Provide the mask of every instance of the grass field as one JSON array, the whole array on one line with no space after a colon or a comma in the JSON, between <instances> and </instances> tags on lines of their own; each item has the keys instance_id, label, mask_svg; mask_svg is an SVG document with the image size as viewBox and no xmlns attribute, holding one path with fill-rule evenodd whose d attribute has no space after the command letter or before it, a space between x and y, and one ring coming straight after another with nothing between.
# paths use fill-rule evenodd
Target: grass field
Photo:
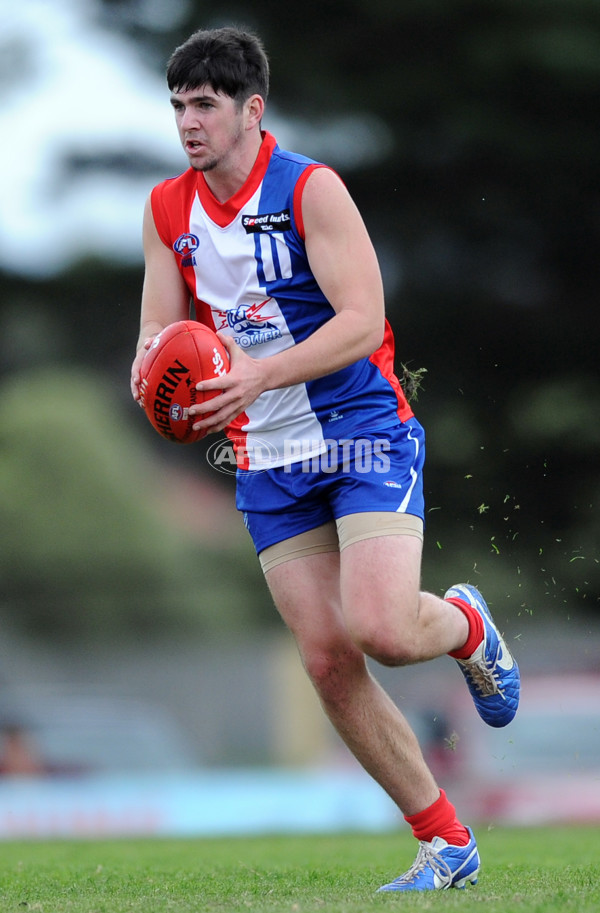
<instances>
[{"instance_id":1,"label":"grass field","mask_svg":"<svg viewBox=\"0 0 600 913\"><path fill-rule=\"evenodd\" d=\"M362 913L400 907L404 910L455 910L491 913L596 913L600 908L600 828L570 828L477 830L483 869L477 886L466 889L406 895L375 895L378 885L405 870L414 859L416 845L407 831L394 834L179 840L63 841L4 843L0 845L0 913L185 913L249 913Z\"/></svg>"}]
</instances>

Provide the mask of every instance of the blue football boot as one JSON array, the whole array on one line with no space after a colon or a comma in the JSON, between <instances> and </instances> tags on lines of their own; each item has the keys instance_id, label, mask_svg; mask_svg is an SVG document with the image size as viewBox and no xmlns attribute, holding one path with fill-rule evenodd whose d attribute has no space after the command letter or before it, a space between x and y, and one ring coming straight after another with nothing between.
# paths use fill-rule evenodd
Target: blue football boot
<instances>
[{"instance_id":1,"label":"blue football boot","mask_svg":"<svg viewBox=\"0 0 600 913\"><path fill-rule=\"evenodd\" d=\"M518 665L512 656L494 622L484 599L476 588L467 584L459 584L450 588L445 594L444 599L457 598L468 603L477 610L482 617L484 625L484 640L470 658L456 660L466 680L477 710L481 718L489 725L496 728L504 727L514 718L519 704L520 684L520 675Z\"/></svg>"},{"instance_id":2,"label":"blue football boot","mask_svg":"<svg viewBox=\"0 0 600 913\"><path fill-rule=\"evenodd\" d=\"M418 853L415 861L408 871L391 882L379 888L377 892L388 892L445 890L452 887L463 889L467 883L476 884L480 865L480 860L473 832L468 827L470 842L464 847L450 845L442 838L436 837L430 842L420 841Z\"/></svg>"}]
</instances>

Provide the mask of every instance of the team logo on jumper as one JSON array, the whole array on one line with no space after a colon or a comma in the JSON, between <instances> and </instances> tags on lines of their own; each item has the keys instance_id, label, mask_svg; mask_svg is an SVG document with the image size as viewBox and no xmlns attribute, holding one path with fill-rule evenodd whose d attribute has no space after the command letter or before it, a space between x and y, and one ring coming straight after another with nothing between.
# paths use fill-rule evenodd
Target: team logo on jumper
<instances>
[{"instance_id":1,"label":"team logo on jumper","mask_svg":"<svg viewBox=\"0 0 600 913\"><path fill-rule=\"evenodd\" d=\"M273 320L276 315L270 312L270 307L263 313L263 309L274 299L268 298L260 302L250 305L241 305L236 308L226 311L218 311L215 316L219 317L221 322L217 329L221 330L228 327L233 331L235 342L241 347L246 349L281 337L281 332Z\"/></svg>"},{"instance_id":2,"label":"team logo on jumper","mask_svg":"<svg viewBox=\"0 0 600 913\"><path fill-rule=\"evenodd\" d=\"M195 265L196 261L193 255L194 251L199 247L199 239L195 234L189 233L184 233L177 238L172 247L182 258L181 264L183 267Z\"/></svg>"},{"instance_id":3,"label":"team logo on jumper","mask_svg":"<svg viewBox=\"0 0 600 913\"><path fill-rule=\"evenodd\" d=\"M256 215L242 215L242 224L246 233L273 232L275 231L280 232L291 230L292 226L290 212L289 208L279 212Z\"/></svg>"}]
</instances>

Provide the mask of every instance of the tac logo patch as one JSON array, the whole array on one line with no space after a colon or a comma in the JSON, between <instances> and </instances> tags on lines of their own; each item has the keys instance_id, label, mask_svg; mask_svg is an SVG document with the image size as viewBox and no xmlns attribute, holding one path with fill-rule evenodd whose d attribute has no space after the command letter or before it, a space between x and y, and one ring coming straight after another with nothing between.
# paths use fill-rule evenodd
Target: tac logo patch
<instances>
[{"instance_id":1,"label":"tac logo patch","mask_svg":"<svg viewBox=\"0 0 600 913\"><path fill-rule=\"evenodd\" d=\"M291 230L292 226L290 212L289 208L276 213L271 213L256 215L242 215L242 224L247 234L265 232L281 232Z\"/></svg>"}]
</instances>

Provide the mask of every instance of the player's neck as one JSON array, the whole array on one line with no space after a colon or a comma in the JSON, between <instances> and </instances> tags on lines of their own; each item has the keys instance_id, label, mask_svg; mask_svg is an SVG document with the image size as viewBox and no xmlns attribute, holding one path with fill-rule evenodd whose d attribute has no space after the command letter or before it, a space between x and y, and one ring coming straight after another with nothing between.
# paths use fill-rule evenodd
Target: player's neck
<instances>
[{"instance_id":1,"label":"player's neck","mask_svg":"<svg viewBox=\"0 0 600 913\"><path fill-rule=\"evenodd\" d=\"M203 173L208 187L219 203L225 203L238 192L246 182L256 162L263 139L262 133L258 132L250 136L244 146L236 150L236 154L226 161Z\"/></svg>"}]
</instances>

